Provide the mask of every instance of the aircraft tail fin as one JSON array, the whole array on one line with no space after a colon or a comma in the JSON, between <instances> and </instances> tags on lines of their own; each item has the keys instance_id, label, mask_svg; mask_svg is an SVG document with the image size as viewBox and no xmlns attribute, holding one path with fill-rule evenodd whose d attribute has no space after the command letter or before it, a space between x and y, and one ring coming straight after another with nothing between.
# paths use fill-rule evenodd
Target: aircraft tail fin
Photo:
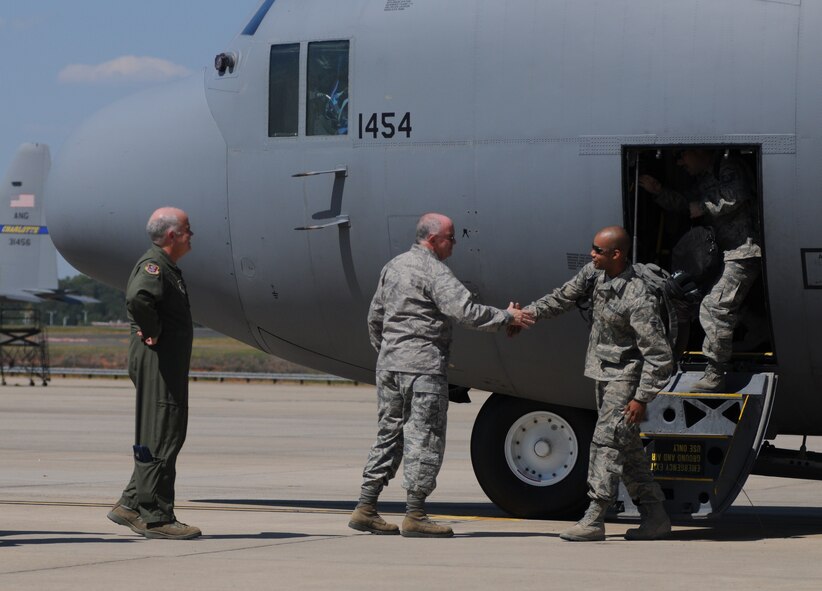
<instances>
[{"instance_id":1,"label":"aircraft tail fin","mask_svg":"<svg viewBox=\"0 0 822 591\"><path fill-rule=\"evenodd\" d=\"M43 189L51 164L50 151L46 144L27 143L20 146L0 188L0 298L23 301L41 301L36 293L56 291L58 287L57 272L57 254L44 221L43 205Z\"/></svg>"}]
</instances>

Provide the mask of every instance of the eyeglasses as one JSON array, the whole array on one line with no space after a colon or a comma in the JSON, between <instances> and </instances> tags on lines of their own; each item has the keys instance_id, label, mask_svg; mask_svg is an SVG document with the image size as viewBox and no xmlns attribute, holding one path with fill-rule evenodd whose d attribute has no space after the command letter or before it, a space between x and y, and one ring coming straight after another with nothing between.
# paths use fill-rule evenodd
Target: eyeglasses
<instances>
[{"instance_id":1,"label":"eyeglasses","mask_svg":"<svg viewBox=\"0 0 822 591\"><path fill-rule=\"evenodd\" d=\"M614 249L603 248L598 246L592 243L591 248L596 254L601 255L607 252L613 251Z\"/></svg>"}]
</instances>

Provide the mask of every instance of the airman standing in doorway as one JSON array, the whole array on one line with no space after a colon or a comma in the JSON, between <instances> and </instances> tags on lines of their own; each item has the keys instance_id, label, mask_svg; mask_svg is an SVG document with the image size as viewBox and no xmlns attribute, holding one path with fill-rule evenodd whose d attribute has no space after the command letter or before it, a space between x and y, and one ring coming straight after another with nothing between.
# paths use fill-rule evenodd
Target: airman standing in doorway
<instances>
[{"instance_id":1,"label":"airman standing in doorway","mask_svg":"<svg viewBox=\"0 0 822 591\"><path fill-rule=\"evenodd\" d=\"M761 249L757 242L753 217L754 195L750 176L743 162L733 157L725 158L718 150L702 149L685 149L677 163L690 175L696 177L695 187L684 194L663 186L659 180L647 175L641 175L638 180L641 187L656 197L656 202L665 209L702 219L714 230L716 242L723 253L723 265L719 279L701 302L699 315L700 323L705 333L703 352L708 361L705 373L693 387L695 391L719 391L725 388L725 374L732 355L734 329L739 321L739 310L761 269Z\"/></svg>"}]
</instances>

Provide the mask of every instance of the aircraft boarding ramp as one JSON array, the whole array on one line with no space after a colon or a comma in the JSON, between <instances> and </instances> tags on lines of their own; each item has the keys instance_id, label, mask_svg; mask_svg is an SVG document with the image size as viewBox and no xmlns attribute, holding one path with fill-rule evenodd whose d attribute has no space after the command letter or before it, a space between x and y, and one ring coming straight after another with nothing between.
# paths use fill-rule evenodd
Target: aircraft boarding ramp
<instances>
[{"instance_id":1,"label":"aircraft boarding ramp","mask_svg":"<svg viewBox=\"0 0 822 591\"><path fill-rule=\"evenodd\" d=\"M777 379L775 373L728 373L726 393L692 393L691 385L701 377L701 372L679 372L648 407L646 421L641 424L643 442L650 457L652 469L666 496L666 509L673 518L704 518L717 516L733 502L744 484L756 458L764 437L773 402ZM620 490L620 516L635 516L638 512L622 484Z\"/></svg>"}]
</instances>

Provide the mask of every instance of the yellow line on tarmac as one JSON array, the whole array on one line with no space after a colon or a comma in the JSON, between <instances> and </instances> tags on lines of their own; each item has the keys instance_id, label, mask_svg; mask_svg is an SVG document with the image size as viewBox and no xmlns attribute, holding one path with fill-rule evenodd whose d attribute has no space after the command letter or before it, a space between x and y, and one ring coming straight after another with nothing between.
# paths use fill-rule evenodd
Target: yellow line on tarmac
<instances>
[{"instance_id":1,"label":"yellow line on tarmac","mask_svg":"<svg viewBox=\"0 0 822 591\"><path fill-rule=\"evenodd\" d=\"M479 516L451 515L434 514L429 515L435 518L450 520L469 521L502 521L519 522L524 520L520 518L507 517Z\"/></svg>"}]
</instances>

